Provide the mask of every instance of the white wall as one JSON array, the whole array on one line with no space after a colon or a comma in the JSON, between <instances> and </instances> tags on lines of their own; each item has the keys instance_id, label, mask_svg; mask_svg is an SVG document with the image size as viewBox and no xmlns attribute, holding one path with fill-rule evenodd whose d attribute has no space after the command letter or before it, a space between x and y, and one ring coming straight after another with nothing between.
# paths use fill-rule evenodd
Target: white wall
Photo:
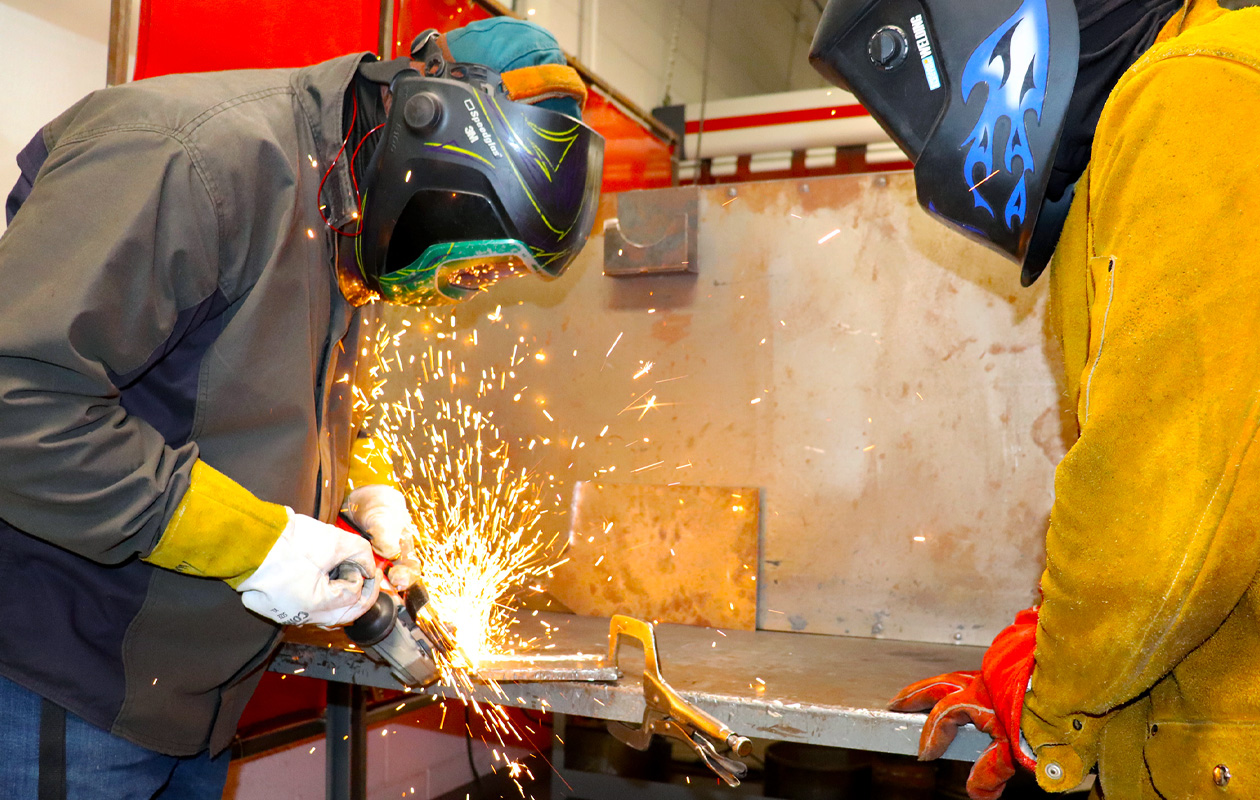
<instances>
[{"instance_id":1,"label":"white wall","mask_svg":"<svg viewBox=\"0 0 1260 800\"><path fill-rule=\"evenodd\" d=\"M672 52L673 68L668 90L673 104L699 102L703 94L709 100L819 87L827 85L808 65L806 55L819 14L813 0L516 0L515 10L553 31L566 51L575 54L601 77L647 111L663 103ZM710 18L708 86L703 87L706 35Z\"/></svg>"},{"instance_id":2,"label":"white wall","mask_svg":"<svg viewBox=\"0 0 1260 800\"><path fill-rule=\"evenodd\" d=\"M15 157L42 125L87 93L105 86L108 50L109 0L0 0L0 199L5 198L19 175ZM5 226L0 214L0 230Z\"/></svg>"}]
</instances>

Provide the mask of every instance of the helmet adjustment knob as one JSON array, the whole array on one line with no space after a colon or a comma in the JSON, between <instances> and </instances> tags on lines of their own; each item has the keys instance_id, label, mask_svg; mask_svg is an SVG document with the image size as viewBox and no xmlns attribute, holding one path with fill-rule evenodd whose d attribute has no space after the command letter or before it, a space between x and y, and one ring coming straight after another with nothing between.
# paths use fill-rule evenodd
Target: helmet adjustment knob
<instances>
[{"instance_id":1,"label":"helmet adjustment knob","mask_svg":"<svg viewBox=\"0 0 1260 800\"><path fill-rule=\"evenodd\" d=\"M872 62L884 70L891 70L903 63L909 50L909 44L905 32L896 26L889 25L880 29L873 34L868 43L868 53Z\"/></svg>"},{"instance_id":2,"label":"helmet adjustment knob","mask_svg":"<svg viewBox=\"0 0 1260 800\"><path fill-rule=\"evenodd\" d=\"M409 127L418 132L422 132L435 127L442 117L442 106L438 98L429 92L423 92L413 96L407 100L403 110L404 120Z\"/></svg>"}]
</instances>

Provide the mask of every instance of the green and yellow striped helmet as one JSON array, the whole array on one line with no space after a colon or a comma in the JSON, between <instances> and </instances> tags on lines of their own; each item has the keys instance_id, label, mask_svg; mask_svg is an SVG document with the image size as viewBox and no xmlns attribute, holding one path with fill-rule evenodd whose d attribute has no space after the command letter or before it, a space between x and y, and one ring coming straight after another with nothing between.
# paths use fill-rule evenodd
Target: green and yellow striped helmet
<instances>
[{"instance_id":1,"label":"green and yellow striped helmet","mask_svg":"<svg viewBox=\"0 0 1260 800\"><path fill-rule=\"evenodd\" d=\"M603 139L598 133L568 114L510 99L503 76L480 65L444 62L424 45L429 57L421 59L413 48L412 68L401 69L391 80L392 107L366 177L362 211L363 227L357 243L357 260L364 281L386 301L418 305L457 302L510 276L532 274L553 278L560 275L585 244L594 221L602 175Z\"/></svg>"}]
</instances>

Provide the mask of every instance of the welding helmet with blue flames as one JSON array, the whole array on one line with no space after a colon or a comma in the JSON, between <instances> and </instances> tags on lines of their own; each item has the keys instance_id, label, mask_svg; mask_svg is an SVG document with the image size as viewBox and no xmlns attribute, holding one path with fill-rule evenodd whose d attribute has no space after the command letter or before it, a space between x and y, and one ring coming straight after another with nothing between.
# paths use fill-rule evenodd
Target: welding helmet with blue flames
<instances>
[{"instance_id":1,"label":"welding helmet with blue flames","mask_svg":"<svg viewBox=\"0 0 1260 800\"><path fill-rule=\"evenodd\" d=\"M356 259L363 281L385 301L413 305L438 305L462 301L506 278L531 274L550 279L559 276L584 246L593 224L602 179L603 138L578 118L546 106L513 100L512 78L482 65L453 61L439 34L430 30L416 39L411 55L389 80L391 105L379 143L368 167L363 189L362 230L356 242ZM525 77L525 95L547 84L533 75ZM379 70L391 69L386 61L371 65ZM585 91L574 71L570 79Z\"/></svg>"},{"instance_id":2,"label":"welding helmet with blue flames","mask_svg":"<svg viewBox=\"0 0 1260 800\"><path fill-rule=\"evenodd\" d=\"M1060 235L1073 194L1047 199L1047 188L1076 79L1080 46L1077 13L1073 0L830 0L822 14L809 55L812 66L830 82L853 93L913 162L919 202L925 209L951 226L1009 256L1022 265L1022 284L1028 287L1046 267Z\"/></svg>"}]
</instances>

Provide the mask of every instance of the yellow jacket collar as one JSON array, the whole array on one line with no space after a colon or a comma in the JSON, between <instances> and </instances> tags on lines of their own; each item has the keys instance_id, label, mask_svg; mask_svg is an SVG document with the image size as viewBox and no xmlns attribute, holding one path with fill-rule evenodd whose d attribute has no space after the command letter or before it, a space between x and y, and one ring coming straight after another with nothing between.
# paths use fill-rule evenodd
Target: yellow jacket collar
<instances>
[{"instance_id":1,"label":"yellow jacket collar","mask_svg":"<svg viewBox=\"0 0 1260 800\"><path fill-rule=\"evenodd\" d=\"M1221 8L1217 0L1187 0L1182 9L1173 16L1160 32L1155 42L1156 46L1172 39L1189 29L1209 22L1228 12L1228 9Z\"/></svg>"}]
</instances>

